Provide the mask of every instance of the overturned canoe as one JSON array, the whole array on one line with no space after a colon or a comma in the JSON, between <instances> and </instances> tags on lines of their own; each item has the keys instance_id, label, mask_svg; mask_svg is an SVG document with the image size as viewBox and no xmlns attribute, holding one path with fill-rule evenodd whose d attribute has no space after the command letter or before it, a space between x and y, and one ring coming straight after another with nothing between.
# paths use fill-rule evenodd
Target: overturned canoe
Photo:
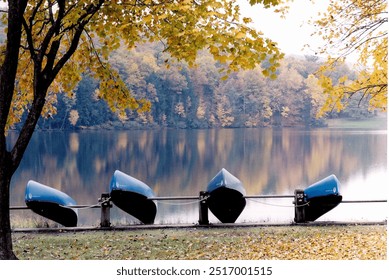
<instances>
[{"instance_id":1,"label":"overturned canoe","mask_svg":"<svg viewBox=\"0 0 389 280\"><path fill-rule=\"evenodd\" d=\"M149 199L155 197L154 193L150 187L141 181L126 174L118 170L116 170L111 180L110 187L110 191L111 201L118 207L139 220L145 224L153 224L154 222L157 211L157 206L156 201Z\"/></svg>"},{"instance_id":2,"label":"overturned canoe","mask_svg":"<svg viewBox=\"0 0 389 280\"><path fill-rule=\"evenodd\" d=\"M208 183L207 190L209 197L207 201L209 209L222 223L234 223L241 213L245 207L246 203L246 199L243 197L246 193L244 188L240 180L223 168L222 170L218 172L214 178Z\"/></svg>"},{"instance_id":3,"label":"overturned canoe","mask_svg":"<svg viewBox=\"0 0 389 280\"><path fill-rule=\"evenodd\" d=\"M31 180L26 184L25 195L25 202L28 207L34 212L44 217L54 221L64 226L69 227L73 227L77 226L78 216L78 210L70 207L76 205L75 200L66 194L58 190L53 188Z\"/></svg>"},{"instance_id":4,"label":"overturned canoe","mask_svg":"<svg viewBox=\"0 0 389 280\"><path fill-rule=\"evenodd\" d=\"M340 183L335 175L331 175L315 183L308 187L304 191L304 195L305 203L308 203L305 207L305 221L313 221L317 219L334 208L342 201L342 197L339 192Z\"/></svg>"}]
</instances>

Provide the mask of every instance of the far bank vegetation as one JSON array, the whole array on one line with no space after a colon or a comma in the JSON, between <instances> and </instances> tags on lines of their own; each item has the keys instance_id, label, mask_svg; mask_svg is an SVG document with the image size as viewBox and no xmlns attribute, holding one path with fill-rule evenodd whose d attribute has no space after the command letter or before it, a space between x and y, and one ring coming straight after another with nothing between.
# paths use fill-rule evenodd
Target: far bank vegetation
<instances>
[{"instance_id":1,"label":"far bank vegetation","mask_svg":"<svg viewBox=\"0 0 389 280\"><path fill-rule=\"evenodd\" d=\"M266 78L261 73L267 66L265 62L258 69L233 73L227 77L223 73L223 65L214 61L206 49L199 54L196 67L190 68L186 63L175 61L163 51L163 46L154 42L136 46L133 50L119 49L110 58L111 62L119 72L137 99L147 99L152 107L148 112L127 111L126 115L119 116L110 110L105 101L97 99L98 82L85 73L82 80L74 91L74 95L61 94L57 96L56 114L40 120L38 127L42 129L129 129L171 127L175 128L256 127L276 126L280 127L299 126L310 127L325 126L329 118L365 119L375 116L376 112L368 111L368 100L353 99L345 110L340 113L333 111L320 118L316 118L326 98L314 74L323 63L317 56L286 56L277 71L277 79ZM333 73L333 79L346 75L351 77L355 74L348 66L342 65Z\"/></svg>"}]
</instances>

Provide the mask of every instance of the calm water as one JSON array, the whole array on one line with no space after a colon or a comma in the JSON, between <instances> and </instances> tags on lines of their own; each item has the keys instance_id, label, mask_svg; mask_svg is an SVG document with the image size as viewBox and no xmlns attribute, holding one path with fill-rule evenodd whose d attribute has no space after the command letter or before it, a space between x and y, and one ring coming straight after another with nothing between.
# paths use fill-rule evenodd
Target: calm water
<instances>
[{"instance_id":1,"label":"calm water","mask_svg":"<svg viewBox=\"0 0 389 280\"><path fill-rule=\"evenodd\" d=\"M335 174L341 182L341 192L344 200L365 199L387 199L388 180L387 175L387 130L347 130L325 129L306 130L290 129L231 129L209 130L167 130L154 131L54 132L36 132L23 161L12 182L11 197L11 205L24 205L24 192L26 183L31 179L64 191L75 199L79 205L95 205L102 192L108 192L110 179L114 171L118 169L148 184L158 196L190 196L198 194L221 168L225 168L241 180L245 187L248 195L263 194L292 194L296 188L303 188L331 174ZM292 222L294 215L292 199L248 200L247 207L236 222ZM350 221L381 221L387 218L387 203L375 203L373 204L341 204L319 220ZM160 201L156 223L198 223L198 209L197 202L185 201ZM80 225L98 225L100 216L99 209L79 210ZM113 222L120 224L137 223L128 215L115 207L111 211ZM37 217L29 211L13 211L14 216L19 215ZM210 213L210 222L217 221ZM11 134L8 138L12 141L15 136Z\"/></svg>"}]
</instances>

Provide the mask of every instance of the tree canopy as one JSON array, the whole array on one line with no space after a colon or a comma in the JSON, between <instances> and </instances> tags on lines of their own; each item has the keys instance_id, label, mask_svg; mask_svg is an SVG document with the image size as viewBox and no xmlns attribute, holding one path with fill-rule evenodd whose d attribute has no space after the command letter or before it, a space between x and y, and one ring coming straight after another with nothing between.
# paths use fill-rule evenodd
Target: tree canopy
<instances>
[{"instance_id":1,"label":"tree canopy","mask_svg":"<svg viewBox=\"0 0 389 280\"><path fill-rule=\"evenodd\" d=\"M99 82L98 97L106 100L112 110L122 113L126 109L149 110L149 103L144 98L136 99L119 75L109 64L109 54L123 45L130 49L135 47L138 43L148 41L161 41L164 45L164 52L169 52L175 59L188 61L189 66L193 66L198 51L207 48L216 60L226 65L225 73L240 69L252 69L267 58L270 62L269 68L263 70L263 74L274 77L278 62L282 55L278 49L276 43L266 38L258 31L247 26L251 20L240 16L239 6L233 1L212 0L208 1L155 1L151 0L137 1L50 1L36 0L29 1L23 19L23 31L18 68L16 92L13 98L8 125L19 121L24 111L31 106L33 99L33 82L36 71L41 71L42 75L50 76L47 80L49 87L43 114L47 116L55 113L55 109L52 105L57 101L57 93L65 92L70 95L84 72L90 72ZM267 6L276 5L278 1L251 1L251 4L262 3ZM171 62L166 60L167 65Z\"/></svg>"},{"instance_id":2,"label":"tree canopy","mask_svg":"<svg viewBox=\"0 0 389 280\"><path fill-rule=\"evenodd\" d=\"M321 110L321 114L334 109L339 111L345 108L356 93L361 93L358 98L361 100L368 99L371 109L377 108L386 111L387 107L387 70L388 48L387 25L388 19L387 4L387 0L331 0L327 11L320 14L320 18L312 22L317 28L316 34L322 37L326 43L321 49L320 53L328 55L327 63L322 67L318 73L321 84L327 97L326 102ZM356 58L357 62L356 66L357 74L357 78L351 81L348 76L342 76L335 79L329 77L328 73L341 64L345 62L348 57Z\"/></svg>"}]
</instances>

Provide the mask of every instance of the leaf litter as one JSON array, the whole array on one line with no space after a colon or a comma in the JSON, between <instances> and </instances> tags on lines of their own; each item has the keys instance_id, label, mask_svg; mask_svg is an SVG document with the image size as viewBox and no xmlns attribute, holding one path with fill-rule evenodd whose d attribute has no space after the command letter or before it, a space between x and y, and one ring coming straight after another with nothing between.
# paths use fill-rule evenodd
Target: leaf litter
<instances>
[{"instance_id":1,"label":"leaf litter","mask_svg":"<svg viewBox=\"0 0 389 280\"><path fill-rule=\"evenodd\" d=\"M95 231L89 232L46 234L14 233L14 250L19 259L55 259L122 260L126 259L141 260L225 260L229 259L252 260L274 259L279 260L387 260L387 231L386 226L352 226L327 226L313 227L309 226L277 227L203 228L114 231Z\"/></svg>"}]
</instances>

